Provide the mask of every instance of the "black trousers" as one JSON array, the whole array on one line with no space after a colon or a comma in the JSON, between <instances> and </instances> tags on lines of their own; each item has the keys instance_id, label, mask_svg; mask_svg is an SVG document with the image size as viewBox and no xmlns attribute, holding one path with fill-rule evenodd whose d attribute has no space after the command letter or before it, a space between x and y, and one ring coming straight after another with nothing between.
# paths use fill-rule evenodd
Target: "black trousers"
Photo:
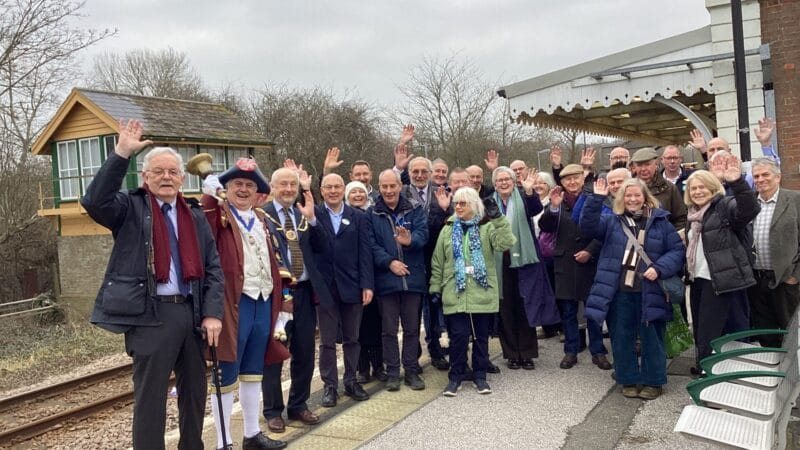
<instances>
[{"instance_id":1,"label":"black trousers","mask_svg":"<svg viewBox=\"0 0 800 450\"><path fill-rule=\"evenodd\" d=\"M450 341L450 360L451 366L448 376L451 381L461 382L466 371L467 363L467 355L470 339L474 337L472 352L472 380L486 380L486 375L489 363L488 346L488 339L489 325L493 318L494 314L462 313L457 313L446 316Z\"/></svg>"},{"instance_id":2,"label":"black trousers","mask_svg":"<svg viewBox=\"0 0 800 450\"><path fill-rule=\"evenodd\" d=\"M399 345L397 335L400 321L402 321L403 331L402 364L405 371L410 372L415 371L418 367L418 357L420 349L419 335L420 331L420 316L419 312L421 297L420 293L400 292L382 296L378 299L382 318L382 334L383 352L387 375L392 376L399 376L399 371L401 360Z\"/></svg>"},{"instance_id":3,"label":"black trousers","mask_svg":"<svg viewBox=\"0 0 800 450\"><path fill-rule=\"evenodd\" d=\"M382 330L381 317L378 304L378 298L374 297L372 302L363 308L359 332L360 354L359 353L358 371L369 375L370 365L375 372L383 369Z\"/></svg>"},{"instance_id":4,"label":"black trousers","mask_svg":"<svg viewBox=\"0 0 800 450\"><path fill-rule=\"evenodd\" d=\"M784 283L778 284L775 289L770 289L769 284L775 278L774 271L753 270L757 282L755 286L748 288L748 294L751 311L751 319L753 328L763 328L768 329L775 328L786 329L800 301L800 285L796 284L792 285ZM758 337L761 345L767 347L781 347L783 335L764 335Z\"/></svg>"},{"instance_id":5,"label":"black trousers","mask_svg":"<svg viewBox=\"0 0 800 450\"><path fill-rule=\"evenodd\" d=\"M729 333L745 330L749 328L750 314L748 302L745 289L735 291L717 295L714 291L711 281L700 278L695 278L691 286L690 301L693 320L692 324L697 352L697 362L712 354L711 341L716 338Z\"/></svg>"},{"instance_id":6,"label":"black trousers","mask_svg":"<svg viewBox=\"0 0 800 450\"><path fill-rule=\"evenodd\" d=\"M299 282L293 293L294 297L293 326L289 346L292 355L290 363L290 371L291 383L288 401L288 405L284 406L283 395L281 385L281 374L283 363L272 364L265 367L262 383L263 411L264 417L268 419L280 416L285 408L291 414L299 413L309 408L306 403L310 395L310 387L312 379L315 360L315 333L317 322L316 308L313 302L313 289L309 281Z\"/></svg>"},{"instance_id":7,"label":"black trousers","mask_svg":"<svg viewBox=\"0 0 800 450\"><path fill-rule=\"evenodd\" d=\"M538 358L538 343L536 329L529 325L522 298L519 293L519 285L518 270L509 268L504 260L503 275L503 296L500 300L499 308L500 324L500 341L504 359L519 360Z\"/></svg>"},{"instance_id":8,"label":"black trousers","mask_svg":"<svg viewBox=\"0 0 800 450\"><path fill-rule=\"evenodd\" d=\"M319 364L320 374L325 386L336 388L338 384L338 376L336 350L336 342L339 329L341 331L344 361L344 375L343 379L345 386L355 381L360 348L359 339L359 332L363 307L360 299L348 299L347 303L341 299L337 290L333 288L331 292L334 302L329 304L325 303L320 303L317 308L321 344L320 342Z\"/></svg>"},{"instance_id":9,"label":"black trousers","mask_svg":"<svg viewBox=\"0 0 800 450\"><path fill-rule=\"evenodd\" d=\"M174 370L177 382L180 439L178 449L203 449L202 432L207 390L203 352L205 342L194 329L192 302L188 301L181 304L159 302L156 306L162 325L153 327L135 327L125 333L126 351L133 359L134 404L133 427L133 447L138 450L165 449L164 441L167 396L170 373Z\"/></svg>"}]
</instances>

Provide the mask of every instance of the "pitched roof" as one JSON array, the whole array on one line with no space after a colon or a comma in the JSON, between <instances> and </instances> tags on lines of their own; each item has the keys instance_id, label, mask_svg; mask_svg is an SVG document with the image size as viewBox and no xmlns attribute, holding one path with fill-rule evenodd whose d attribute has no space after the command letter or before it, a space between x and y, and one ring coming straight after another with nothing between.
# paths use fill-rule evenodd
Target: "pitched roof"
<instances>
[{"instance_id":1,"label":"pitched roof","mask_svg":"<svg viewBox=\"0 0 800 450\"><path fill-rule=\"evenodd\" d=\"M254 131L238 116L221 104L144 96L81 88L74 88L51 121L34 144L31 151L36 154L49 154L48 143L60 124L76 104L83 105L115 131L118 131L119 120L136 119L142 122L146 138L161 141L179 141L256 146L269 146L273 144Z\"/></svg>"}]
</instances>

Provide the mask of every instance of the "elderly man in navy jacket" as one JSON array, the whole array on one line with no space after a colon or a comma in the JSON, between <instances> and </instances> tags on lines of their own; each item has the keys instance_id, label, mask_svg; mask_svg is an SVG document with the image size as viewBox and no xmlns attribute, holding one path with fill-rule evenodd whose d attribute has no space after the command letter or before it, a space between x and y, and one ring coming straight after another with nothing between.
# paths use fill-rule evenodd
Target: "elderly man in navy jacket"
<instances>
[{"instance_id":1,"label":"elderly man in navy jacket","mask_svg":"<svg viewBox=\"0 0 800 450\"><path fill-rule=\"evenodd\" d=\"M402 363L405 373L405 384L416 390L424 389L425 385L418 373L419 332L420 324L419 308L422 296L427 290L424 250L428 237L428 229L425 214L421 206L415 206L401 194L402 185L399 175L389 168L381 173L379 179L379 190L381 195L367 213L371 222L374 237L373 252L375 283L382 319L382 333L383 353L388 377L387 390L398 391L400 386L399 372L401 359L397 338L398 324L402 319L403 333Z\"/></svg>"},{"instance_id":2,"label":"elderly man in navy jacket","mask_svg":"<svg viewBox=\"0 0 800 450\"><path fill-rule=\"evenodd\" d=\"M355 379L360 349L359 332L363 308L373 300L373 268L371 254L371 226L363 212L344 204L344 179L336 174L328 174L322 180L321 187L324 204L317 206L316 216L319 224L329 237L321 251L315 252L314 261L327 284L330 295L330 299L321 299L318 309L318 317L321 341L319 359L320 374L324 384L322 406L333 407L337 402L338 376L336 354L336 337L341 326L344 360L344 394L358 401L368 400L369 396Z\"/></svg>"},{"instance_id":3,"label":"elderly man in navy jacket","mask_svg":"<svg viewBox=\"0 0 800 450\"><path fill-rule=\"evenodd\" d=\"M143 187L123 193L120 188L128 169L131 157L153 142L141 139L143 127L138 121L121 122L118 143L94 178L81 202L88 213L97 223L111 230L114 237L114 245L101 288L94 305L91 322L112 332L125 334L126 351L133 359L134 404L133 419L133 448L138 449L163 449L169 372L174 371L177 379L180 439L178 449L203 448L202 431L207 389L203 351L206 346L199 331L204 328L208 344L216 347L222 326L223 306L223 278L218 255L209 225L196 200L184 198L180 193L184 175L182 159L176 151L167 147L154 147L144 158Z\"/></svg>"}]
</instances>

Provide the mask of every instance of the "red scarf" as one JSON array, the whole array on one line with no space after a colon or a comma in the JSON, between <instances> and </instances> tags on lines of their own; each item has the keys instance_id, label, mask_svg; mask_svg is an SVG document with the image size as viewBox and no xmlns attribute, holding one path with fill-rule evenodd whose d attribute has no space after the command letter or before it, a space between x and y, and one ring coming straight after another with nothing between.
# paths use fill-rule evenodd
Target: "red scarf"
<instances>
[{"instance_id":1,"label":"red scarf","mask_svg":"<svg viewBox=\"0 0 800 450\"><path fill-rule=\"evenodd\" d=\"M203 273L203 267L200 260L200 252L195 228L191 212L181 193L179 193L176 202L178 234L181 238L178 241L182 273L185 282L192 280L199 279ZM148 193L152 214L153 247L155 268L155 278L158 283L165 283L169 281L170 263L170 247L168 233L164 215L155 197L145 183L144 188Z\"/></svg>"}]
</instances>

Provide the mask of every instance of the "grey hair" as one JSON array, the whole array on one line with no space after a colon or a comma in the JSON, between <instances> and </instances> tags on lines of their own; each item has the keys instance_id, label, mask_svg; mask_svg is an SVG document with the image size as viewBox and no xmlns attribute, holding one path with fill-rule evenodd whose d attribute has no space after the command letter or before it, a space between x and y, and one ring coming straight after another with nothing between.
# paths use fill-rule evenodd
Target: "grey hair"
<instances>
[{"instance_id":1,"label":"grey hair","mask_svg":"<svg viewBox=\"0 0 800 450\"><path fill-rule=\"evenodd\" d=\"M437 164L444 164L445 166L449 168L449 167L447 163L444 159L440 158L437 158L433 160L432 165Z\"/></svg>"},{"instance_id":2,"label":"grey hair","mask_svg":"<svg viewBox=\"0 0 800 450\"><path fill-rule=\"evenodd\" d=\"M380 184L380 179L383 175L385 173L391 173L399 184L402 184L401 178L400 174L399 174L392 169L386 169L381 172L380 173L378 179Z\"/></svg>"},{"instance_id":3,"label":"grey hair","mask_svg":"<svg viewBox=\"0 0 800 450\"><path fill-rule=\"evenodd\" d=\"M752 160L751 167L760 166L764 166L768 168L773 174L780 175L781 171L780 167L774 159L767 157L760 157Z\"/></svg>"},{"instance_id":4,"label":"grey hair","mask_svg":"<svg viewBox=\"0 0 800 450\"><path fill-rule=\"evenodd\" d=\"M149 170L151 159L159 155L168 154L175 158L178 164L180 173L182 176L184 173L184 165L182 157L177 151L170 147L153 147L144 157L143 162L143 166L142 170L145 171Z\"/></svg>"},{"instance_id":5,"label":"grey hair","mask_svg":"<svg viewBox=\"0 0 800 450\"><path fill-rule=\"evenodd\" d=\"M420 162L424 162L429 172L432 172L432 163L429 159L422 156L417 156L419 157L415 157L410 160L407 167L410 169L413 164Z\"/></svg>"},{"instance_id":6,"label":"grey hair","mask_svg":"<svg viewBox=\"0 0 800 450\"><path fill-rule=\"evenodd\" d=\"M624 181L629 179L632 178L631 172L628 169L624 168L619 168L611 170L605 176L606 179L613 174L620 173L624 173L623 180Z\"/></svg>"},{"instance_id":7,"label":"grey hair","mask_svg":"<svg viewBox=\"0 0 800 450\"><path fill-rule=\"evenodd\" d=\"M499 172L501 172L501 171L506 173L511 177L514 182L516 182L516 175L512 169L510 167L506 166L500 166L495 169L492 173L492 184L494 185L496 182L496 178Z\"/></svg>"},{"instance_id":8,"label":"grey hair","mask_svg":"<svg viewBox=\"0 0 800 450\"><path fill-rule=\"evenodd\" d=\"M453 196L453 202L464 201L469 205L477 218L482 218L485 213L485 208L479 195L475 189L470 187L462 187L456 191L456 192Z\"/></svg>"},{"instance_id":9,"label":"grey hair","mask_svg":"<svg viewBox=\"0 0 800 450\"><path fill-rule=\"evenodd\" d=\"M279 178L285 174L292 174L295 180L299 185L300 180L299 179L299 174L292 169L284 167L276 170L272 173L270 180L270 184L276 184Z\"/></svg>"},{"instance_id":10,"label":"grey hair","mask_svg":"<svg viewBox=\"0 0 800 450\"><path fill-rule=\"evenodd\" d=\"M555 187L555 183L554 179L550 173L546 172L539 172L535 175L539 178L541 178L542 181L548 185L551 190Z\"/></svg>"}]
</instances>

